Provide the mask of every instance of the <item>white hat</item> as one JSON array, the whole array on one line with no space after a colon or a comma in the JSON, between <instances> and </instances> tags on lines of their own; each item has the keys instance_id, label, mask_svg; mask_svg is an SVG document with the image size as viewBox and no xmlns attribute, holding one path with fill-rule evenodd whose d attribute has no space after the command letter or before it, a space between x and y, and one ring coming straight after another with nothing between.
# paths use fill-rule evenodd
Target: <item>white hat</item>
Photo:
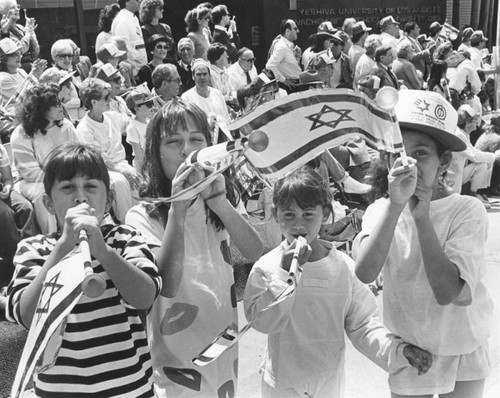
<instances>
[{"instance_id":1,"label":"white hat","mask_svg":"<svg viewBox=\"0 0 500 398\"><path fill-rule=\"evenodd\" d=\"M96 77L97 78L98 78L105 81L105 82L109 82L115 75L119 74L119 70L115 68L112 64L108 63L107 63L103 65L97 70Z\"/></svg>"},{"instance_id":2,"label":"white hat","mask_svg":"<svg viewBox=\"0 0 500 398\"><path fill-rule=\"evenodd\" d=\"M19 50L21 47L19 43L7 37L1 40L0 41L0 50L6 55L12 54Z\"/></svg>"},{"instance_id":3,"label":"white hat","mask_svg":"<svg viewBox=\"0 0 500 398\"><path fill-rule=\"evenodd\" d=\"M442 144L445 148L454 151L462 151L466 149L466 144L458 137L454 133L457 126L458 118L457 112L445 98L439 94L431 91L415 90L399 90L399 98L395 110L400 127L418 131L428 135L432 137Z\"/></svg>"}]
</instances>

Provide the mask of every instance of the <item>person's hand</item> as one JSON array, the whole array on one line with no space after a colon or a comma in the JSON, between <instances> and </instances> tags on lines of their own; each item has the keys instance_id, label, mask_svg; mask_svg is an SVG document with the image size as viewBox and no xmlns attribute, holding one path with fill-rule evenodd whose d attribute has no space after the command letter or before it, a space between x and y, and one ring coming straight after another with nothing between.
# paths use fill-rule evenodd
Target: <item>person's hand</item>
<instances>
[{"instance_id":1,"label":"person's hand","mask_svg":"<svg viewBox=\"0 0 500 398\"><path fill-rule=\"evenodd\" d=\"M193 185L202 179L206 175L203 169L197 165L191 165L181 164L177 171L175 176L172 181L172 187L171 194L173 195L178 193L184 190ZM188 208L192 200L186 200L184 201L173 201L172 206L181 211L187 211Z\"/></svg>"},{"instance_id":2,"label":"person's hand","mask_svg":"<svg viewBox=\"0 0 500 398\"><path fill-rule=\"evenodd\" d=\"M97 212L87 203L82 203L67 210L64 222L63 231L60 239L72 247L76 246L79 242L80 231L85 230L88 237L88 241L91 253L97 258L106 250L106 245L100 229L100 222L95 214Z\"/></svg>"},{"instance_id":3,"label":"person's hand","mask_svg":"<svg viewBox=\"0 0 500 398\"><path fill-rule=\"evenodd\" d=\"M39 79L42 74L47 67L47 61L44 59L36 59L33 63L32 68L32 72L34 76L38 79Z\"/></svg>"},{"instance_id":4,"label":"person's hand","mask_svg":"<svg viewBox=\"0 0 500 398\"><path fill-rule=\"evenodd\" d=\"M282 83L286 86L290 88L293 88L297 86L297 83L292 79L288 78Z\"/></svg>"},{"instance_id":5,"label":"person's hand","mask_svg":"<svg viewBox=\"0 0 500 398\"><path fill-rule=\"evenodd\" d=\"M233 16L230 21L230 28L233 33L237 33L237 27L235 19L235 16Z\"/></svg>"},{"instance_id":6,"label":"person's hand","mask_svg":"<svg viewBox=\"0 0 500 398\"><path fill-rule=\"evenodd\" d=\"M294 49L294 55L297 61L301 61L300 60L302 56L302 51L300 47L299 46L295 46Z\"/></svg>"},{"instance_id":7,"label":"person's hand","mask_svg":"<svg viewBox=\"0 0 500 398\"><path fill-rule=\"evenodd\" d=\"M3 33L7 33L8 31L8 29L13 21L14 15L14 11L12 10L10 10L7 12L8 13L3 15L1 20L0 22L0 26Z\"/></svg>"},{"instance_id":8,"label":"person's hand","mask_svg":"<svg viewBox=\"0 0 500 398\"><path fill-rule=\"evenodd\" d=\"M422 183L417 182L416 188L413 196L410 198L409 203L410 208L413 218L416 220L420 219L429 215L430 204L433 192L433 187L424 187Z\"/></svg>"},{"instance_id":9,"label":"person's hand","mask_svg":"<svg viewBox=\"0 0 500 398\"><path fill-rule=\"evenodd\" d=\"M397 158L392 167L389 171L388 180L389 185L388 189L390 202L397 205L406 205L406 204L415 192L417 181L417 171L416 160L408 156L408 166L403 166L401 158Z\"/></svg>"},{"instance_id":10,"label":"person's hand","mask_svg":"<svg viewBox=\"0 0 500 398\"><path fill-rule=\"evenodd\" d=\"M4 185L1 191L0 192L0 199L4 200L8 198L9 198L10 195L12 190L12 186L10 185Z\"/></svg>"},{"instance_id":11,"label":"person's hand","mask_svg":"<svg viewBox=\"0 0 500 398\"><path fill-rule=\"evenodd\" d=\"M433 361L432 354L427 351L415 346L408 344L403 348L403 354L408 361L412 366L418 370L418 375L422 375L426 373L430 368Z\"/></svg>"},{"instance_id":12,"label":"person's hand","mask_svg":"<svg viewBox=\"0 0 500 398\"><path fill-rule=\"evenodd\" d=\"M36 21L35 18L31 18L27 17L26 19L25 28L29 33L33 33L37 27Z\"/></svg>"},{"instance_id":13,"label":"person's hand","mask_svg":"<svg viewBox=\"0 0 500 398\"><path fill-rule=\"evenodd\" d=\"M290 245L286 246L282 258L280 266L286 271L289 271L296 246L298 244L298 240L296 238ZM308 244L304 244L300 249L298 260L300 266L307 262L312 252L311 248Z\"/></svg>"},{"instance_id":14,"label":"person's hand","mask_svg":"<svg viewBox=\"0 0 500 398\"><path fill-rule=\"evenodd\" d=\"M220 173L215 180L206 188L199 194L202 198L211 209L213 206L222 201L226 200L226 182L224 176ZM212 170L203 170L207 176L212 173Z\"/></svg>"}]
</instances>

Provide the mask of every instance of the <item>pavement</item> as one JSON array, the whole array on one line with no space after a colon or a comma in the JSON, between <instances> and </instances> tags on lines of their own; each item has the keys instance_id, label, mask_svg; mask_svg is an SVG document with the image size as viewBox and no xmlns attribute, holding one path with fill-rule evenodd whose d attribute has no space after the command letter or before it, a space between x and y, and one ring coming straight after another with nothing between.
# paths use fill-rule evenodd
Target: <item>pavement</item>
<instances>
[{"instance_id":1,"label":"pavement","mask_svg":"<svg viewBox=\"0 0 500 398\"><path fill-rule=\"evenodd\" d=\"M484 398L495 398L500 397L500 249L500 196L491 200L496 202L488 212L489 226L489 235L486 243L487 261L487 273L484 279L487 287L495 302L494 327L489 341L492 363L492 373L486 382ZM355 350L347 338L346 356L346 398L386 398L390 396L387 381L387 374ZM239 380L237 398L260 398L260 376L258 372L259 367L263 360L266 340L267 336L252 329L242 337L239 344L240 358ZM19 326L4 322L0 322L0 398L7 397L15 370L16 364L21 353L21 349L26 333ZM241 327L247 323L243 313L242 302L238 302L238 309ZM35 395L29 391L24 394L22 398L31 398ZM382 311L381 294L376 298Z\"/></svg>"}]
</instances>

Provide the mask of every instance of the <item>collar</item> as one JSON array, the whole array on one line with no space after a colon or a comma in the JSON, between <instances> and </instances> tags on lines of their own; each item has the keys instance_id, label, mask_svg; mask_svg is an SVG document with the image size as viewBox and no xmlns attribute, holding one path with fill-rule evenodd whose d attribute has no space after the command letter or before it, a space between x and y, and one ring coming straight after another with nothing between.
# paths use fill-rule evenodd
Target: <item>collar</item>
<instances>
[{"instance_id":1,"label":"collar","mask_svg":"<svg viewBox=\"0 0 500 398\"><path fill-rule=\"evenodd\" d=\"M295 47L294 43L289 40L284 36L282 34L281 38L285 44L289 47L293 49Z\"/></svg>"}]
</instances>

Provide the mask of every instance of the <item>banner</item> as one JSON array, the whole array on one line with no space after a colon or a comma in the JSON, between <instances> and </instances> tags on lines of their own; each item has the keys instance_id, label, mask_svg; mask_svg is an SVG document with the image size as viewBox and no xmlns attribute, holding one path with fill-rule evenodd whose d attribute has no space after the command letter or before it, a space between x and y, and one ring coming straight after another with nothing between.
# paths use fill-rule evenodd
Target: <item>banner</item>
<instances>
[{"instance_id":1,"label":"banner","mask_svg":"<svg viewBox=\"0 0 500 398\"><path fill-rule=\"evenodd\" d=\"M243 154L262 177L271 180L281 178L316 157L325 150L342 144L353 138L360 137L378 148L393 152L401 152L403 147L400 129L393 111L384 110L362 93L346 89L315 89L293 94L265 103L252 112L230 124L228 128L234 135L238 132L245 136L255 131L261 131L268 135L269 144L265 150L258 152L249 149Z\"/></svg>"},{"instance_id":2,"label":"banner","mask_svg":"<svg viewBox=\"0 0 500 398\"><path fill-rule=\"evenodd\" d=\"M57 357L65 327L67 317L82 295L82 283L85 279L84 262L80 250L75 250L48 271L43 286L19 364L11 391L11 398L18 398L22 395L34 371L39 372L53 365Z\"/></svg>"}]
</instances>

